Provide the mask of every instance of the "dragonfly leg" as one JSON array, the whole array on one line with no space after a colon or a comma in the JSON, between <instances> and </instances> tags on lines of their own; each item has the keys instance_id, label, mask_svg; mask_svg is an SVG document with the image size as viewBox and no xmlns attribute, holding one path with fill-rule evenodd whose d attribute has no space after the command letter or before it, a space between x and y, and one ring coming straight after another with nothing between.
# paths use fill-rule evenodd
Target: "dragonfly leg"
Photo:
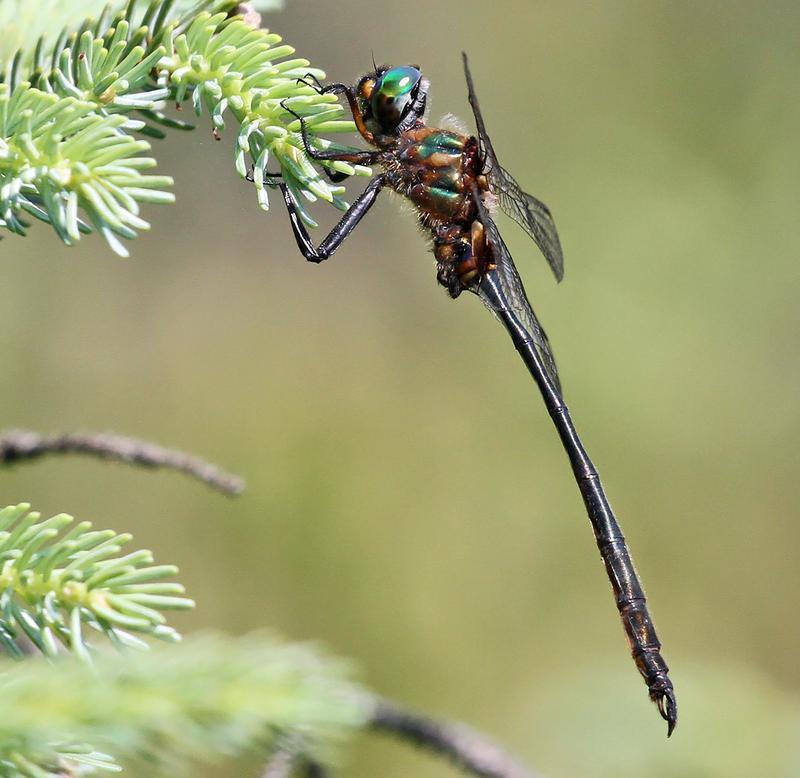
<instances>
[{"instance_id":1,"label":"dragonfly leg","mask_svg":"<svg viewBox=\"0 0 800 778\"><path fill-rule=\"evenodd\" d=\"M297 83L309 86L320 94L324 94L325 87L313 73L309 72L303 77L297 79Z\"/></svg>"},{"instance_id":2,"label":"dragonfly leg","mask_svg":"<svg viewBox=\"0 0 800 778\"><path fill-rule=\"evenodd\" d=\"M319 246L315 247L305 226L300 219L291 193L284 183L279 184L289 214L290 220L297 244L301 252L308 261L318 263L330 257L352 231L375 202L379 193L385 182L384 176L380 175L373 179Z\"/></svg>"},{"instance_id":3,"label":"dragonfly leg","mask_svg":"<svg viewBox=\"0 0 800 778\"><path fill-rule=\"evenodd\" d=\"M308 156L317 161L332 160L338 160L356 164L372 165L377 160L378 152L362 151L353 151L349 152L345 151L331 150L325 151L317 149L312 146L305 119L286 105L286 100L283 100L280 105L290 114L300 121L301 129L301 133L304 149Z\"/></svg>"},{"instance_id":4,"label":"dragonfly leg","mask_svg":"<svg viewBox=\"0 0 800 778\"><path fill-rule=\"evenodd\" d=\"M276 172L272 172L264 169L263 174L265 178L274 179L281 179L282 175L280 171ZM255 166L251 165L245 176L245 180L251 183L255 181L254 172ZM278 186L278 181L269 180L265 182L271 186Z\"/></svg>"},{"instance_id":5,"label":"dragonfly leg","mask_svg":"<svg viewBox=\"0 0 800 778\"><path fill-rule=\"evenodd\" d=\"M360 164L369 165L374 164L377 158L377 152L363 151L354 151L348 152L344 151L332 150L325 151L317 149L312 146L310 137L305 119L287 105L284 99L280 105L290 114L300 121L301 129L301 135L305 152L313 159L318 161L331 160L338 160L356 164Z\"/></svg>"},{"instance_id":6,"label":"dragonfly leg","mask_svg":"<svg viewBox=\"0 0 800 778\"><path fill-rule=\"evenodd\" d=\"M348 174L333 170L323 167L324 172L332 183L338 183L349 177ZM277 179L275 180L264 180L269 186L278 186L278 179L282 179L282 175L281 171L275 172L264 170L263 174L266 179ZM245 176L245 180L249 182L254 182L254 166L251 165Z\"/></svg>"},{"instance_id":7,"label":"dragonfly leg","mask_svg":"<svg viewBox=\"0 0 800 778\"><path fill-rule=\"evenodd\" d=\"M333 183L339 183L349 178L349 174L340 171L332 170L326 167L322 167L325 173L329 180Z\"/></svg>"},{"instance_id":8,"label":"dragonfly leg","mask_svg":"<svg viewBox=\"0 0 800 778\"><path fill-rule=\"evenodd\" d=\"M343 95L347 101L352 115L353 120L359 132L366 142L374 144L374 134L367 128L354 91L350 86L340 83L331 83L323 87L316 78L312 78L314 83L310 83L305 79L299 79L297 81L313 88L320 94L325 94L330 93Z\"/></svg>"}]
</instances>

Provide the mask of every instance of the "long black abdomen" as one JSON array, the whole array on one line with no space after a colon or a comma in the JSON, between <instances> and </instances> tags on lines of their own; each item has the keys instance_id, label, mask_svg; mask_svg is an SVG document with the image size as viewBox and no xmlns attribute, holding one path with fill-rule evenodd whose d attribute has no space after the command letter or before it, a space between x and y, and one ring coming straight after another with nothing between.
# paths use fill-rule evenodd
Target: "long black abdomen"
<instances>
[{"instance_id":1,"label":"long black abdomen","mask_svg":"<svg viewBox=\"0 0 800 778\"><path fill-rule=\"evenodd\" d=\"M668 734L672 734L677 718L677 707L668 666L660 653L661 645L646 604L646 598L623 534L606 497L599 475L584 448L576 431L567 407L559 397L551 402L545 397L548 409L567 452L593 528L597 545L606 568L632 655L639 671L648 687L651 699L656 703L662 716L668 723ZM525 341L515 345L528 366L535 360L542 361L532 342Z\"/></svg>"},{"instance_id":2,"label":"long black abdomen","mask_svg":"<svg viewBox=\"0 0 800 778\"><path fill-rule=\"evenodd\" d=\"M617 606L634 660L662 717L668 722L668 735L672 733L677 721L677 705L672 683L668 676L669 669L660 652L661 646L646 605L645 595L620 528L606 497L599 476L578 435L567 407L546 369L532 337L510 306L496 272L486 273L480 283L481 296L498 318L503 322L528 369L537 384L569 458L576 481L579 487L614 594Z\"/></svg>"}]
</instances>

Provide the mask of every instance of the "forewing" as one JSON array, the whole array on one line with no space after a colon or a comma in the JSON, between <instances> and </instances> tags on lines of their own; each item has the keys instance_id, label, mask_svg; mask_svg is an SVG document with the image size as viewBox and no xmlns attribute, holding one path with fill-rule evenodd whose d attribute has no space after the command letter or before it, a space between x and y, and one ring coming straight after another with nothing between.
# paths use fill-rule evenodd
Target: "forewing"
<instances>
[{"instance_id":1,"label":"forewing","mask_svg":"<svg viewBox=\"0 0 800 778\"><path fill-rule=\"evenodd\" d=\"M555 224L551 212L545 204L533 196L523 191L512 175L500 165L485 126L477 98L466 54L462 53L464 67L468 90L468 98L474 114L480 147L484 160L484 171L489 181L491 191L497 195L502 210L517 222L531 237L543 253L558 282L563 278L563 254Z\"/></svg>"},{"instance_id":2,"label":"forewing","mask_svg":"<svg viewBox=\"0 0 800 778\"><path fill-rule=\"evenodd\" d=\"M483 204L479 193L473 188L475 201L479 212L479 217L492 250L498 280L509 307L529 334L537 349L548 374L561 394L561 387L555 360L547 335L534 313L520 277L510 253L489 213ZM482 292L479 285L475 290L489 309L494 311L494 307Z\"/></svg>"}]
</instances>

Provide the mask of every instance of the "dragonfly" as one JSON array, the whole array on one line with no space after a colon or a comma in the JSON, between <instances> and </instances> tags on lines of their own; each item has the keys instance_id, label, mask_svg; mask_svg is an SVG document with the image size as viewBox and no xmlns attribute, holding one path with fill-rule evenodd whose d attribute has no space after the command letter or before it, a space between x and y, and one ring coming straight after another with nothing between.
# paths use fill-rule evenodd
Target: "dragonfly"
<instances>
[{"instance_id":1,"label":"dragonfly","mask_svg":"<svg viewBox=\"0 0 800 778\"><path fill-rule=\"evenodd\" d=\"M553 352L547 336L535 314L510 253L493 219L499 209L518 223L540 249L558 281L563 278L563 253L551 210L541 201L524 191L513 177L501 166L484 124L466 54L462 55L468 95L478 134L428 126L425 117L430 84L417 65L375 67L353 87L342 83L322 84L310 75L300 81L320 92L337 94L347 101L356 128L370 149L319 148L312 139L304 119L284 103L284 108L298 119L306 154L323 165L338 161L377 167L379 171L326 237L315 246L302 220L290 189L277 177L268 181L281 190L298 247L307 260L318 263L330 257L357 226L385 187L398 193L413 203L422 230L429 234L437 267L437 279L453 299L465 291L477 295L505 328L539 390L568 457L600 551L634 661L671 735L677 723L677 701L642 587L624 537L596 470L579 436L563 396ZM335 182L346 174L325 170Z\"/></svg>"}]
</instances>

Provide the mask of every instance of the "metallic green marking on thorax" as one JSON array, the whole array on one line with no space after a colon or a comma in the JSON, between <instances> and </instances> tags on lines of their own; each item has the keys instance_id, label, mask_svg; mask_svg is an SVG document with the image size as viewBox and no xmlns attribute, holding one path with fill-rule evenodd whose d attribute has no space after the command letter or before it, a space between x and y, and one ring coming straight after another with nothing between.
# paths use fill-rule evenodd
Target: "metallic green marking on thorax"
<instances>
[{"instance_id":1,"label":"metallic green marking on thorax","mask_svg":"<svg viewBox=\"0 0 800 778\"><path fill-rule=\"evenodd\" d=\"M465 145L464 139L445 131L441 131L430 135L418 145L420 158L426 158L431 155L438 152L454 156L459 155L463 152Z\"/></svg>"},{"instance_id":2,"label":"metallic green marking on thorax","mask_svg":"<svg viewBox=\"0 0 800 778\"><path fill-rule=\"evenodd\" d=\"M435 199L441 199L450 202L460 199L460 194L454 190L433 186L429 188L430 195Z\"/></svg>"}]
</instances>

